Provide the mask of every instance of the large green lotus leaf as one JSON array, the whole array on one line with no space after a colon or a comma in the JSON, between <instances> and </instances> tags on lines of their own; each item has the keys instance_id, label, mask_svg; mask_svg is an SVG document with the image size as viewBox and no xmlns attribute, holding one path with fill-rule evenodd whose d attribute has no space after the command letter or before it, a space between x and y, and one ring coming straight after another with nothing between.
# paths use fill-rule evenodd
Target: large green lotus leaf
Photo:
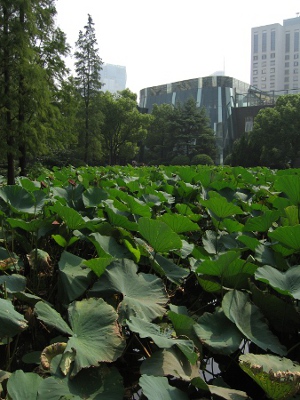
<instances>
[{"instance_id":1,"label":"large green lotus leaf","mask_svg":"<svg viewBox=\"0 0 300 400\"><path fill-rule=\"evenodd\" d=\"M170 310L168 313L168 317L171 321L174 328L177 336L181 337L185 337L191 339L194 343L194 345L200 353L202 349L202 344L197 335L194 329L194 325L196 324L196 321L190 317L185 313L186 309L181 310L181 308L170 305Z\"/></svg>"},{"instance_id":2,"label":"large green lotus leaf","mask_svg":"<svg viewBox=\"0 0 300 400\"><path fill-rule=\"evenodd\" d=\"M300 266L298 265L292 267L285 272L278 271L277 269L272 267L266 264L265 266L258 268L255 274L255 278L258 280L266 283L273 287L275 290L282 294L290 296L300 301Z\"/></svg>"},{"instance_id":3,"label":"large green lotus leaf","mask_svg":"<svg viewBox=\"0 0 300 400\"><path fill-rule=\"evenodd\" d=\"M25 373L21 370L16 370L10 377L7 383L7 390L9 397L14 400L21 400L28 399L32 400L37 399L37 393L39 385L43 382L43 378L36 373Z\"/></svg>"},{"instance_id":4,"label":"large green lotus leaf","mask_svg":"<svg viewBox=\"0 0 300 400\"><path fill-rule=\"evenodd\" d=\"M223 227L230 233L238 232L242 232L244 227L244 225L237 221L233 219L227 218L225 218L222 222Z\"/></svg>"},{"instance_id":5,"label":"large green lotus leaf","mask_svg":"<svg viewBox=\"0 0 300 400\"><path fill-rule=\"evenodd\" d=\"M155 324L149 322L135 317L131 317L130 321L126 321L127 325L132 332L138 333L141 338L145 338L150 337L157 346L161 348L170 348L175 345L179 347L186 356L191 363L194 364L196 363L198 357L196 353L194 353L194 346L193 341L186 339L176 338L172 336L172 327L163 328L159 325Z\"/></svg>"},{"instance_id":6,"label":"large green lotus leaf","mask_svg":"<svg viewBox=\"0 0 300 400\"><path fill-rule=\"evenodd\" d=\"M4 275L0 276L0 286L5 285L5 289L10 293L16 293L25 291L26 285L26 279L24 276L16 274L11 274L13 275Z\"/></svg>"},{"instance_id":7,"label":"large green lotus leaf","mask_svg":"<svg viewBox=\"0 0 300 400\"><path fill-rule=\"evenodd\" d=\"M247 354L241 355L239 359L239 365L252 379L260 385L270 399L279 400L290 399L300 390L300 365L288 359L266 354L262 355L252 354Z\"/></svg>"},{"instance_id":8,"label":"large green lotus leaf","mask_svg":"<svg viewBox=\"0 0 300 400\"><path fill-rule=\"evenodd\" d=\"M250 400L249 396L245 392L229 388L221 387L213 385L208 385L209 390L212 394L217 396L217 398L221 398L227 400Z\"/></svg>"},{"instance_id":9,"label":"large green lotus leaf","mask_svg":"<svg viewBox=\"0 0 300 400\"><path fill-rule=\"evenodd\" d=\"M276 331L280 332L289 333L293 333L300 329L300 315L295 306L295 305L288 302L271 293L262 291L257 288L254 283L250 282L249 284L251 291L252 295L252 299L255 305L260 309L267 319L272 327L274 327Z\"/></svg>"},{"instance_id":10,"label":"large green lotus leaf","mask_svg":"<svg viewBox=\"0 0 300 400\"><path fill-rule=\"evenodd\" d=\"M130 221L126 216L116 213L112 210L107 207L106 210L110 224L117 227L121 227L130 231L136 231L138 230L138 226L137 223L133 222Z\"/></svg>"},{"instance_id":11,"label":"large green lotus leaf","mask_svg":"<svg viewBox=\"0 0 300 400\"><path fill-rule=\"evenodd\" d=\"M197 323L193 326L194 330L201 342L210 348L213 353L217 353L222 354L229 355L236 351L239 347L243 337L241 333L234 324L227 318L222 310L219 310L212 314L208 313L202 314L204 315L199 318Z\"/></svg>"},{"instance_id":12,"label":"large green lotus leaf","mask_svg":"<svg viewBox=\"0 0 300 400\"><path fill-rule=\"evenodd\" d=\"M164 214L163 216L159 218L159 220L165 222L173 231L177 233L181 233L200 230L200 229L199 225L193 222L186 216L178 214Z\"/></svg>"},{"instance_id":13,"label":"large green lotus leaf","mask_svg":"<svg viewBox=\"0 0 300 400\"><path fill-rule=\"evenodd\" d=\"M279 217L281 212L268 210L264 211L263 215L256 217L250 217L246 222L243 230L245 231L249 231L266 232Z\"/></svg>"},{"instance_id":14,"label":"large green lotus leaf","mask_svg":"<svg viewBox=\"0 0 300 400\"><path fill-rule=\"evenodd\" d=\"M141 386L143 393L147 398L149 400L188 400L189 396L180 390L169 385L167 377L160 377L150 376L143 374L139 381L139 385Z\"/></svg>"},{"instance_id":15,"label":"large green lotus leaf","mask_svg":"<svg viewBox=\"0 0 300 400\"><path fill-rule=\"evenodd\" d=\"M140 234L142 235L153 248L157 252L163 253L178 249L182 248L182 243L180 237L165 223L158 220L153 220L149 218L143 217L139 219L138 224Z\"/></svg>"},{"instance_id":16,"label":"large green lotus leaf","mask_svg":"<svg viewBox=\"0 0 300 400\"><path fill-rule=\"evenodd\" d=\"M199 366L197 363L191 364L187 359L176 347L171 347L173 348L159 350L153 353L151 357L143 361L140 370L142 374L157 376L167 376L169 375L186 381L190 381L194 378L199 377Z\"/></svg>"},{"instance_id":17,"label":"large green lotus leaf","mask_svg":"<svg viewBox=\"0 0 300 400\"><path fill-rule=\"evenodd\" d=\"M106 257L102 257L94 258L89 260L83 261L83 265L84 265L90 269L99 277L103 274L106 268L111 262L115 260L116 259L108 255Z\"/></svg>"},{"instance_id":18,"label":"large green lotus leaf","mask_svg":"<svg viewBox=\"0 0 300 400\"><path fill-rule=\"evenodd\" d=\"M0 196L15 212L20 213L32 214L36 214L38 210L35 198L32 193L30 193L26 190L20 186L16 185L8 185L0 188Z\"/></svg>"},{"instance_id":19,"label":"large green lotus leaf","mask_svg":"<svg viewBox=\"0 0 300 400\"><path fill-rule=\"evenodd\" d=\"M196 270L196 272L205 275L209 275L216 276L220 278L220 283L224 286L235 288L244 288L248 286L248 281L249 277L253 275L257 268L255 265L245 260L240 259L240 254L235 251L228 251L220 255L217 259L213 260L206 260L202 262Z\"/></svg>"},{"instance_id":20,"label":"large green lotus leaf","mask_svg":"<svg viewBox=\"0 0 300 400\"><path fill-rule=\"evenodd\" d=\"M277 176L276 180L275 181L274 186L276 190L284 192L287 196L293 205L299 206L300 204L300 177L297 175L285 175L283 176Z\"/></svg>"},{"instance_id":21,"label":"large green lotus leaf","mask_svg":"<svg viewBox=\"0 0 300 400\"><path fill-rule=\"evenodd\" d=\"M86 222L79 212L72 208L71 207L62 205L60 202L56 202L51 208L51 209L54 213L58 214L61 219L66 223L67 227L71 230L80 230L80 229L85 227L86 226Z\"/></svg>"},{"instance_id":22,"label":"large green lotus leaf","mask_svg":"<svg viewBox=\"0 0 300 400\"><path fill-rule=\"evenodd\" d=\"M210 199L206 200L200 200L201 204L208 209L217 217L221 219L238 214L244 214L243 210L240 207L228 202L225 198L221 196L216 196L218 197L211 197ZM209 192L210 195L213 192Z\"/></svg>"},{"instance_id":23,"label":"large green lotus leaf","mask_svg":"<svg viewBox=\"0 0 300 400\"><path fill-rule=\"evenodd\" d=\"M93 296L101 296L104 294L114 294L119 293L123 295L123 300L119 303L118 312L122 323L133 316L150 321L165 314L165 305L168 299L162 280L154 275L141 273L137 274L138 267L132 260L124 259L115 261L107 267L105 272L92 288L89 293Z\"/></svg>"},{"instance_id":24,"label":"large green lotus leaf","mask_svg":"<svg viewBox=\"0 0 300 400\"><path fill-rule=\"evenodd\" d=\"M40 301L36 303L35 307L35 311L37 314L37 318L41 320L47 325L56 329L63 333L63 334L72 335L73 333L71 329L58 312L55 310L48 304L42 301Z\"/></svg>"},{"instance_id":25,"label":"large green lotus leaf","mask_svg":"<svg viewBox=\"0 0 300 400\"><path fill-rule=\"evenodd\" d=\"M117 314L112 306L108 305L103 299L98 299L90 298L90 299L74 302L69 306L68 311L70 324L72 328L73 333L68 342L65 352L75 352L75 359L71 377L76 375L82 368L87 368L91 366L96 366L101 362L112 362L120 357L125 347L125 341L120 332L117 320Z\"/></svg>"},{"instance_id":26,"label":"large green lotus leaf","mask_svg":"<svg viewBox=\"0 0 300 400\"><path fill-rule=\"evenodd\" d=\"M255 251L256 247L260 245L260 243L258 239L254 237L251 237L246 235L242 235L238 237L238 241L244 244L248 248L253 251Z\"/></svg>"},{"instance_id":27,"label":"large green lotus leaf","mask_svg":"<svg viewBox=\"0 0 300 400\"><path fill-rule=\"evenodd\" d=\"M189 270L183 268L177 265L172 261L158 254L155 254L154 263L153 267L155 268L155 265L158 264L159 268L157 272L161 274L162 276L166 276L170 281L178 285L182 284L183 279L187 277L190 274Z\"/></svg>"},{"instance_id":28,"label":"large green lotus leaf","mask_svg":"<svg viewBox=\"0 0 300 400\"><path fill-rule=\"evenodd\" d=\"M284 210L285 215L289 226L294 226L299 224L299 218L298 211L298 207L294 205L287 207Z\"/></svg>"},{"instance_id":29,"label":"large green lotus leaf","mask_svg":"<svg viewBox=\"0 0 300 400\"><path fill-rule=\"evenodd\" d=\"M240 291L234 290L225 294L222 301L222 308L227 318L229 318L245 336L259 347L266 351L269 350L280 355L285 355L287 351L285 347L281 345L278 339L270 330L264 319L264 317L258 307L251 303L248 295Z\"/></svg>"},{"instance_id":30,"label":"large green lotus leaf","mask_svg":"<svg viewBox=\"0 0 300 400\"><path fill-rule=\"evenodd\" d=\"M93 278L93 275L90 268L83 268L85 260L71 253L64 251L62 254L58 264L59 266L59 279L58 283L59 297L63 303L68 304L82 295L86 291L90 284Z\"/></svg>"},{"instance_id":31,"label":"large green lotus leaf","mask_svg":"<svg viewBox=\"0 0 300 400\"><path fill-rule=\"evenodd\" d=\"M268 233L268 236L272 239L276 241L279 241L283 246L287 246L295 251L300 251L300 225L296 225L294 226L289 226L279 227L275 230L271 232Z\"/></svg>"},{"instance_id":32,"label":"large green lotus leaf","mask_svg":"<svg viewBox=\"0 0 300 400\"><path fill-rule=\"evenodd\" d=\"M142 201L126 193L116 189L110 189L109 194L113 197L121 199L121 200L127 204L132 214L141 215L139 216L147 217L151 217L152 212L150 207Z\"/></svg>"},{"instance_id":33,"label":"large green lotus leaf","mask_svg":"<svg viewBox=\"0 0 300 400\"><path fill-rule=\"evenodd\" d=\"M90 187L85 191L83 192L82 196L83 202L86 208L94 207L98 207L100 203L108 198L108 196L107 192L100 188L96 187Z\"/></svg>"},{"instance_id":34,"label":"large green lotus leaf","mask_svg":"<svg viewBox=\"0 0 300 400\"><path fill-rule=\"evenodd\" d=\"M71 303L68 309L68 313L71 329L57 312L45 303L41 302L37 303L35 309L38 316L44 323L57 329L63 333L70 335L61 365L65 361L64 357L75 361L73 367L70 377L74 376L83 368L87 368L93 366L98 366L100 362L112 362L122 355L125 345L125 341L121 335L117 321L117 314L112 306L108 305L103 299L96 299L92 298Z\"/></svg>"},{"instance_id":35,"label":"large green lotus leaf","mask_svg":"<svg viewBox=\"0 0 300 400\"><path fill-rule=\"evenodd\" d=\"M23 331L28 327L27 322L22 315L15 310L13 304L8 300L0 299L0 339L6 336L11 337Z\"/></svg>"},{"instance_id":36,"label":"large green lotus leaf","mask_svg":"<svg viewBox=\"0 0 300 400\"><path fill-rule=\"evenodd\" d=\"M122 378L116 368L109 368L103 364L103 365L98 368L91 368L84 370L82 370L77 374L75 379L72 379L68 376L62 376L58 371L55 375L43 380L39 387L37 400L63 400L61 399L76 400L86 399L95 400L122 400L124 393Z\"/></svg>"},{"instance_id":37,"label":"large green lotus leaf","mask_svg":"<svg viewBox=\"0 0 300 400\"><path fill-rule=\"evenodd\" d=\"M98 255L98 257L106 257L109 255L115 258L123 258L130 257L130 253L125 246L123 246L119 245L115 239L111 236L106 236L102 235L99 233L94 233L90 235L89 234L88 238L94 245L97 251Z\"/></svg>"}]
</instances>

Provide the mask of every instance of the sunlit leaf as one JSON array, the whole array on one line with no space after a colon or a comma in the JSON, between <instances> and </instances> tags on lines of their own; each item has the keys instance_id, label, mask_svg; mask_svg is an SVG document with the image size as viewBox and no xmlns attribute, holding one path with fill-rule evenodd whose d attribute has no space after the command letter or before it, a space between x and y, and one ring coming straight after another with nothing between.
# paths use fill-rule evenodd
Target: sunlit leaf
<instances>
[{"instance_id":1,"label":"sunlit leaf","mask_svg":"<svg viewBox=\"0 0 300 400\"><path fill-rule=\"evenodd\" d=\"M148 400L188 400L189 398L185 393L180 390L169 385L167 377L160 377L150 376L143 374L140 379L139 383L145 396L146 396Z\"/></svg>"}]
</instances>

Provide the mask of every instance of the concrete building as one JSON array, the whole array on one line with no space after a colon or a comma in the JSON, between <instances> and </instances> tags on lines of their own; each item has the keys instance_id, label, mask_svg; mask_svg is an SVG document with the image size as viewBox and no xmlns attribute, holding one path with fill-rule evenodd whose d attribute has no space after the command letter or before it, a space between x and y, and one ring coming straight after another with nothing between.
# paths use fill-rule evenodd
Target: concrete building
<instances>
[{"instance_id":1,"label":"concrete building","mask_svg":"<svg viewBox=\"0 0 300 400\"><path fill-rule=\"evenodd\" d=\"M102 66L101 77L101 81L103 85L102 88L103 91L108 91L112 93L126 89L126 83L127 77L126 72L126 68L127 67L123 66L116 65L105 63Z\"/></svg>"},{"instance_id":2,"label":"concrete building","mask_svg":"<svg viewBox=\"0 0 300 400\"><path fill-rule=\"evenodd\" d=\"M166 84L158 86L146 88L140 91L140 101L139 106L143 109L147 109L150 114L154 104L174 104L183 103L192 97L196 102L198 107L204 107L210 120L211 126L215 133L219 156L216 162L222 165L226 156L231 150L233 142L237 138L236 135L232 113L233 108L238 107L243 107L248 99L247 94L249 93L250 85L231 77L225 76L209 76L207 77L198 78Z\"/></svg>"},{"instance_id":3,"label":"concrete building","mask_svg":"<svg viewBox=\"0 0 300 400\"><path fill-rule=\"evenodd\" d=\"M300 82L299 34L300 28L300 17L284 20L282 25L278 23L259 27L252 28L251 33L251 85L263 91L282 91L282 94L290 94L299 92Z\"/></svg>"}]
</instances>

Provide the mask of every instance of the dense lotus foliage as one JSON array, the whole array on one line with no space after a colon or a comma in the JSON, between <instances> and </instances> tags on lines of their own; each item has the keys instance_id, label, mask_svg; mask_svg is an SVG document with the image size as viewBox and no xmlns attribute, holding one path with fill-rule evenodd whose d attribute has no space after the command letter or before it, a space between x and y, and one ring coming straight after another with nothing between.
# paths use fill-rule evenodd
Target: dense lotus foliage
<instances>
[{"instance_id":1,"label":"dense lotus foliage","mask_svg":"<svg viewBox=\"0 0 300 400\"><path fill-rule=\"evenodd\" d=\"M265 168L217 167L200 166L184 167L127 167L89 167L46 170L34 179L19 177L15 185L0 184L0 364L1 398L17 400L32 399L44 400L75 399L118 400L126 399L171 400L200 399L299 399L300 377L299 303L300 295L300 169L276 171Z\"/></svg>"}]
</instances>

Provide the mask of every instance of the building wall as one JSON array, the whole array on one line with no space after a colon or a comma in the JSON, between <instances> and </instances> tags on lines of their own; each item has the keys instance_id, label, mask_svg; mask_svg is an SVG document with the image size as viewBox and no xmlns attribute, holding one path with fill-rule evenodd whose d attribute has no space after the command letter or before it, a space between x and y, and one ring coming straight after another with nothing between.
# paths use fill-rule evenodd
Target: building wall
<instances>
[{"instance_id":1,"label":"building wall","mask_svg":"<svg viewBox=\"0 0 300 400\"><path fill-rule=\"evenodd\" d=\"M102 67L101 76L101 81L103 85L102 88L103 91L108 91L112 93L116 93L118 91L124 90L126 87L126 82L127 78L126 71L126 67L122 66L104 63Z\"/></svg>"},{"instance_id":2,"label":"building wall","mask_svg":"<svg viewBox=\"0 0 300 400\"><path fill-rule=\"evenodd\" d=\"M282 25L278 23L259 27L252 28L251 33L251 85L263 91L285 91L285 93L295 93L299 92L300 82L299 34L300 28L300 17L284 20Z\"/></svg>"},{"instance_id":3,"label":"building wall","mask_svg":"<svg viewBox=\"0 0 300 400\"><path fill-rule=\"evenodd\" d=\"M140 108L146 108L150 114L154 104L160 105L165 103L175 105L179 103L183 103L192 97L196 102L198 107L204 107L210 120L211 127L214 131L219 155L216 163L222 164L226 156L231 150L233 142L236 138L232 118L232 108L235 107L235 101L237 94L247 93L250 85L228 76L209 76L207 77L198 78L146 88L140 91Z\"/></svg>"}]
</instances>

